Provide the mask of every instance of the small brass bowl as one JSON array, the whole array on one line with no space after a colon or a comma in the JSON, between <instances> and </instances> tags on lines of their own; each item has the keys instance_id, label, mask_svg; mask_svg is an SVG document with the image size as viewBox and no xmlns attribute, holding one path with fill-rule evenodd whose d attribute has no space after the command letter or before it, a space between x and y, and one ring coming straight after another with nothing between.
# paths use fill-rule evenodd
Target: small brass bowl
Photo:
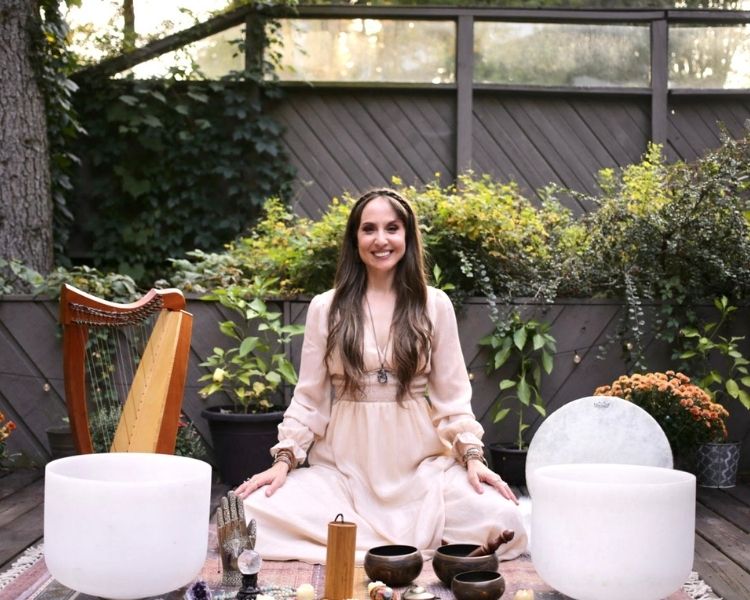
<instances>
[{"instance_id":1,"label":"small brass bowl","mask_svg":"<svg viewBox=\"0 0 750 600\"><path fill-rule=\"evenodd\" d=\"M381 581L391 587L400 587L411 583L421 572L423 564L422 556L416 547L405 545L385 545L372 548L365 554L364 565L365 572L372 581Z\"/></svg>"},{"instance_id":2,"label":"small brass bowl","mask_svg":"<svg viewBox=\"0 0 750 600\"><path fill-rule=\"evenodd\" d=\"M503 595L506 585L503 577L500 573L493 571L468 571L455 576L452 581L451 588L456 600L497 600Z\"/></svg>"},{"instance_id":3,"label":"small brass bowl","mask_svg":"<svg viewBox=\"0 0 750 600\"><path fill-rule=\"evenodd\" d=\"M498 559L494 553L488 555L469 557L468 554L480 546L469 544L448 544L437 548L433 558L433 568L435 573L445 586L450 587L455 575L469 571L496 571L498 567Z\"/></svg>"}]
</instances>

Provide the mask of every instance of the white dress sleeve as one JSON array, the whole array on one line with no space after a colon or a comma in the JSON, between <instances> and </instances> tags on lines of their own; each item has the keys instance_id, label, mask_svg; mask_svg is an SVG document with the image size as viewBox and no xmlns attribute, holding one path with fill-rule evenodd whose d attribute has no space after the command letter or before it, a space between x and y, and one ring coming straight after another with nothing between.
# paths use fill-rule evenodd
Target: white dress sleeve
<instances>
[{"instance_id":1,"label":"white dress sleeve","mask_svg":"<svg viewBox=\"0 0 750 600\"><path fill-rule=\"evenodd\" d=\"M290 405L285 412L283 421L279 426L278 443L270 449L273 456L279 449L291 449L298 463L303 463L313 441L324 436L330 418L331 404L331 385L330 376L324 359L326 348L328 325L327 323L330 293L313 297L308 309L300 360L300 368L298 380Z\"/></svg>"},{"instance_id":2,"label":"white dress sleeve","mask_svg":"<svg viewBox=\"0 0 750 600\"><path fill-rule=\"evenodd\" d=\"M430 288L432 310L433 333L428 384L429 399L432 406L432 421L440 437L452 450L455 457L459 460L469 446L483 446L481 439L485 431L474 416L471 405L472 390L460 344L455 312L448 296L440 290Z\"/></svg>"}]
</instances>

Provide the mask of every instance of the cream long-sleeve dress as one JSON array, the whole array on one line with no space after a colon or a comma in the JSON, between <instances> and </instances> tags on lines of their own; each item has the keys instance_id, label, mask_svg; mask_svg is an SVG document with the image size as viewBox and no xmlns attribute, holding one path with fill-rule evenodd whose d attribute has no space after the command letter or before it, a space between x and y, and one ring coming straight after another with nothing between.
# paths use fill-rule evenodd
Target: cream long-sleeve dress
<instances>
[{"instance_id":1,"label":"cream long-sleeve dress","mask_svg":"<svg viewBox=\"0 0 750 600\"><path fill-rule=\"evenodd\" d=\"M257 519L257 549L266 560L292 559L324 564L328 524L339 513L357 525L357 559L360 563L369 548L385 544L410 544L426 552L444 543L482 543L506 528L517 532L513 541L497 550L501 559L512 559L525 550L527 538L518 508L488 485L480 495L469 485L465 468L456 461L465 445L481 445L482 428L471 411L471 389L460 346L454 310L448 297L441 291L429 287L427 307L433 326L432 352L426 371L412 380L411 397L396 403L396 376L389 371L387 384L377 382L378 354L370 327L364 327L364 362L367 373L362 400L341 396L343 370L339 359L332 357L329 371L324 361L327 336L327 318L334 291L315 296L308 309L298 384L279 430L279 443L270 450L273 454L281 448L290 448L301 464L307 457L310 467L291 471L284 485L268 498L263 487L245 499L245 517Z\"/></svg>"}]
</instances>

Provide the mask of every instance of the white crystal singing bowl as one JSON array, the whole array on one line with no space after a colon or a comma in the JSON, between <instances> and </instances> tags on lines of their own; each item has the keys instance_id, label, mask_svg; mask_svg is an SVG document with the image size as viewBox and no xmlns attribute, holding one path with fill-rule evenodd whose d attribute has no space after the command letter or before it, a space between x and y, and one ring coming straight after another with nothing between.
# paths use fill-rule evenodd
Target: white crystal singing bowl
<instances>
[{"instance_id":1,"label":"white crystal singing bowl","mask_svg":"<svg viewBox=\"0 0 750 600\"><path fill-rule=\"evenodd\" d=\"M68 457L50 462L46 465L44 519L44 553L47 566L54 578L71 589L95 596L116 599L133 599L162 594L188 584L201 571L207 551L211 480L211 468L207 463L193 459L161 454L109 453Z\"/></svg>"},{"instance_id":2,"label":"white crystal singing bowl","mask_svg":"<svg viewBox=\"0 0 750 600\"><path fill-rule=\"evenodd\" d=\"M695 513L695 476L689 473L658 467L617 464L570 464L542 466L536 472L536 486L533 498L531 550L533 564L541 578L552 587L577 600L659 600L678 590L687 579L692 569L694 548Z\"/></svg>"}]
</instances>

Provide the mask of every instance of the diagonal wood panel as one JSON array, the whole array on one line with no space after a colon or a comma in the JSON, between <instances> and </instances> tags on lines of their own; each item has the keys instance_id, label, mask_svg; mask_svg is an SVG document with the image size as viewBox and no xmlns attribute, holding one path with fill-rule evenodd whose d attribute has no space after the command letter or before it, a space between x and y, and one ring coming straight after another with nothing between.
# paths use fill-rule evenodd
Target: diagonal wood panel
<instances>
[{"instance_id":1,"label":"diagonal wood panel","mask_svg":"<svg viewBox=\"0 0 750 600\"><path fill-rule=\"evenodd\" d=\"M286 127L284 141L299 172L294 207L302 214L317 217L334 197L346 191L355 194L374 185L388 184L395 174L408 184L419 185L433 180L438 172L444 182L454 178L456 110L454 91L348 89L344 90L291 90L277 108L275 115ZM606 167L621 167L639 161L651 136L650 99L642 97L612 97L523 94L507 94L484 90L474 91L472 169L477 173L517 181L527 195L533 198L537 189L554 182L581 192L597 193L597 171ZM718 122L724 122L733 136L743 135L745 122L750 116L750 99L743 97L679 97L670 98L670 121L666 152L669 159L691 160L719 143ZM577 214L590 209L572 198L561 199Z\"/></svg>"},{"instance_id":2,"label":"diagonal wood panel","mask_svg":"<svg viewBox=\"0 0 750 600\"><path fill-rule=\"evenodd\" d=\"M322 212L333 197L349 192L355 195L374 186L390 185L393 176L398 176L407 184L423 184L433 180L436 173L441 173L447 181L453 177L454 109L451 94L415 94L411 92L333 91L292 90L276 109L274 115L285 127L284 141L294 164L301 176L296 189L296 206L299 213L314 217Z\"/></svg>"},{"instance_id":3,"label":"diagonal wood panel","mask_svg":"<svg viewBox=\"0 0 750 600\"><path fill-rule=\"evenodd\" d=\"M486 93L474 95L474 163L486 172L502 179L515 179L525 188L525 192L532 197L535 190L550 183L558 183L579 191L593 193L597 192L596 175L603 167L614 167L636 161L645 150L647 138L642 132L649 128L647 106L642 99L597 100L581 97L570 97L506 96ZM567 206L578 213L588 209L571 199L566 199Z\"/></svg>"},{"instance_id":4,"label":"diagonal wood panel","mask_svg":"<svg viewBox=\"0 0 750 600\"><path fill-rule=\"evenodd\" d=\"M480 143L474 147L474 160L484 167L480 172L494 174L503 179L514 179L528 190L534 190L556 180L557 176L545 161L543 156L532 143L512 118L501 102L496 102L491 99L478 99L474 106L474 136Z\"/></svg>"},{"instance_id":5,"label":"diagonal wood panel","mask_svg":"<svg viewBox=\"0 0 750 600\"><path fill-rule=\"evenodd\" d=\"M719 123L725 125L732 137L740 137L747 134L745 123L750 117L750 98L745 97L729 98L720 97L716 98L703 97L699 98L674 97L670 98L669 129L670 153L668 158L692 161L709 149L718 147L721 142Z\"/></svg>"}]
</instances>

